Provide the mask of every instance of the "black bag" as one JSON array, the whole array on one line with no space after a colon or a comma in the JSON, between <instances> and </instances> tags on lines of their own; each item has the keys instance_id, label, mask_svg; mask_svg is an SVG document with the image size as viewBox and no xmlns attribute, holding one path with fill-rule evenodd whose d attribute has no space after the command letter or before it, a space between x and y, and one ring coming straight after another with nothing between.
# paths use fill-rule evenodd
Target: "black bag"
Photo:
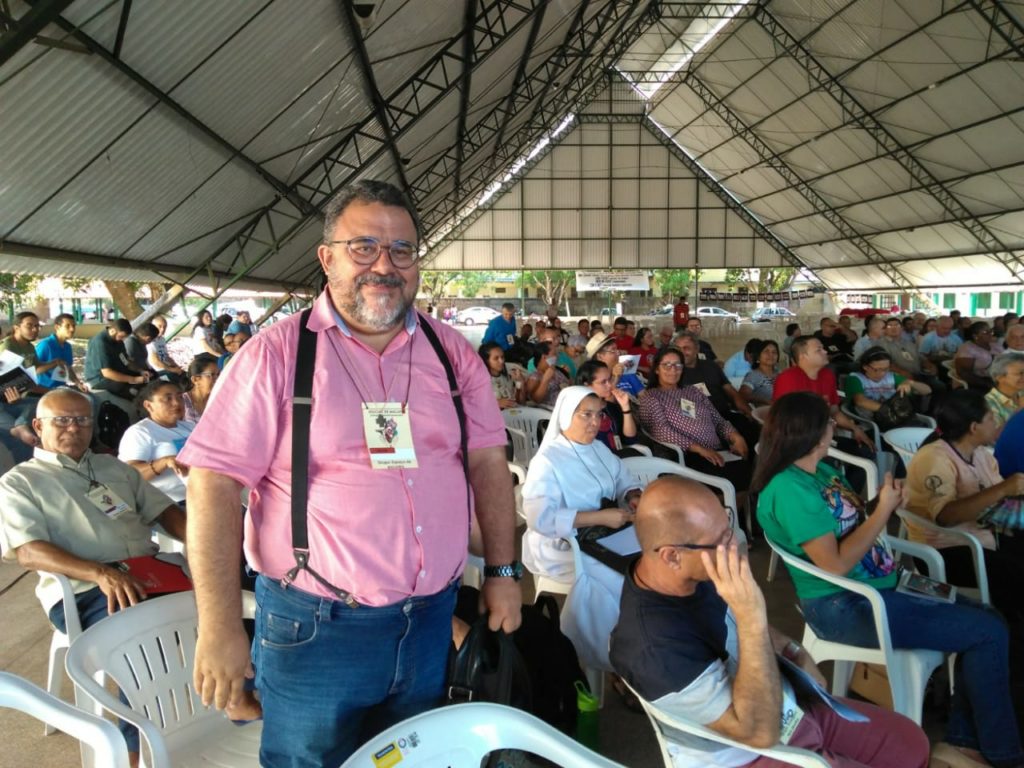
<instances>
[{"instance_id":1,"label":"black bag","mask_svg":"<svg viewBox=\"0 0 1024 768\"><path fill-rule=\"evenodd\" d=\"M95 437L107 446L116 451L124 434L130 426L130 417L126 412L109 401L102 401L98 410L98 416L95 433Z\"/></svg>"},{"instance_id":2,"label":"black bag","mask_svg":"<svg viewBox=\"0 0 1024 768\"><path fill-rule=\"evenodd\" d=\"M875 412L873 420L883 432L905 425L915 417L915 408L910 398L903 394L897 394L882 403L881 408Z\"/></svg>"},{"instance_id":3,"label":"black bag","mask_svg":"<svg viewBox=\"0 0 1024 768\"><path fill-rule=\"evenodd\" d=\"M541 595L535 605L523 605L521 627L510 637L502 632L491 632L487 627L486 616L474 619L479 592L464 585L460 590L455 616L472 623L470 632L459 650L449 657L447 703L459 703L469 700L494 702L514 706L529 712L570 735L574 735L578 715L576 681L586 681L571 641L560 630L558 605L550 595Z\"/></svg>"}]
</instances>

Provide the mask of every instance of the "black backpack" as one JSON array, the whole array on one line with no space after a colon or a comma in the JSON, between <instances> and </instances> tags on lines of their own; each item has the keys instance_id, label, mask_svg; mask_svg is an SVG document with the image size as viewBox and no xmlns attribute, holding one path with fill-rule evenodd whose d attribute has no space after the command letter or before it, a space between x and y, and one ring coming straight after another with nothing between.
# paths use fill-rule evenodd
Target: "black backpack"
<instances>
[{"instance_id":1,"label":"black backpack","mask_svg":"<svg viewBox=\"0 0 1024 768\"><path fill-rule=\"evenodd\" d=\"M114 405L109 401L103 401L99 406L95 437L107 446L116 451L125 432L130 427L130 416L120 408Z\"/></svg>"},{"instance_id":2,"label":"black backpack","mask_svg":"<svg viewBox=\"0 0 1024 768\"><path fill-rule=\"evenodd\" d=\"M490 632L486 625L486 617L476 617L478 591L469 587L461 587L455 615L471 624L471 631L459 651L453 653L449 662L449 703L456 703L470 699L512 705L528 711L571 736L575 734L578 713L576 681L586 681L572 642L560 631L558 605L551 596L542 595L534 605L522 605L522 624L509 641L505 634Z\"/></svg>"}]
</instances>

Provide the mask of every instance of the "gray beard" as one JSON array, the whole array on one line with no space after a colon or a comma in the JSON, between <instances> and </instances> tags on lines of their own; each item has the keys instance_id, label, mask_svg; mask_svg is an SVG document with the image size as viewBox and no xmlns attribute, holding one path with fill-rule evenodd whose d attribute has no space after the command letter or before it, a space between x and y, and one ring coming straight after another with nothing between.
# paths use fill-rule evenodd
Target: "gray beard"
<instances>
[{"instance_id":1,"label":"gray beard","mask_svg":"<svg viewBox=\"0 0 1024 768\"><path fill-rule=\"evenodd\" d=\"M400 290L405 287L404 281L393 283L386 278L369 279L365 275L357 280L350 290L341 289L332 279L332 288L337 288L341 306L348 315L358 324L376 331L386 331L401 323L412 305L412 300L408 300L401 294L398 300L394 301L389 297L384 296L368 301L359 290L363 285L379 282L392 285Z\"/></svg>"}]
</instances>

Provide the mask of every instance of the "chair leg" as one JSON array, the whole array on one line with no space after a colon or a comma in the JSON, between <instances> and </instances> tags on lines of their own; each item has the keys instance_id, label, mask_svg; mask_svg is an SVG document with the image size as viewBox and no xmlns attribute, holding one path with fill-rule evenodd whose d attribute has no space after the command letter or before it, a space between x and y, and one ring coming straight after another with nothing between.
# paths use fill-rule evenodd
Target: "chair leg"
<instances>
[{"instance_id":1,"label":"chair leg","mask_svg":"<svg viewBox=\"0 0 1024 768\"><path fill-rule=\"evenodd\" d=\"M847 660L835 660L833 663L833 677L831 691L834 696L846 696L848 690L854 667L854 662Z\"/></svg>"},{"instance_id":2,"label":"chair leg","mask_svg":"<svg viewBox=\"0 0 1024 768\"><path fill-rule=\"evenodd\" d=\"M767 577L767 580L770 584L775 578L779 561L779 555L772 549Z\"/></svg>"},{"instance_id":3,"label":"chair leg","mask_svg":"<svg viewBox=\"0 0 1024 768\"><path fill-rule=\"evenodd\" d=\"M61 694L64 671L64 661L67 651L66 637L55 632L52 639L48 665L46 691L57 698L61 698ZM58 729L49 724L44 724L44 735L50 735Z\"/></svg>"},{"instance_id":4,"label":"chair leg","mask_svg":"<svg viewBox=\"0 0 1024 768\"><path fill-rule=\"evenodd\" d=\"M600 669L589 667L584 667L584 671L588 685L592 694L598 701L599 708L603 708L605 699L605 672Z\"/></svg>"}]
</instances>

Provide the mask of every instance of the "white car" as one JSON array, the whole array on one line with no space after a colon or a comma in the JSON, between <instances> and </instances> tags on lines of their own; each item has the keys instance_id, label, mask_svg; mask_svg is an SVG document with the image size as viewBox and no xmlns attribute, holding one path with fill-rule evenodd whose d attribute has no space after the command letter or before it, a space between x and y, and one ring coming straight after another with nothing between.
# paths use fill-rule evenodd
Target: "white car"
<instances>
[{"instance_id":1,"label":"white car","mask_svg":"<svg viewBox=\"0 0 1024 768\"><path fill-rule=\"evenodd\" d=\"M499 316L500 312L488 307L479 306L467 308L458 312L456 320L456 323L465 325L486 324L495 317Z\"/></svg>"},{"instance_id":2,"label":"white car","mask_svg":"<svg viewBox=\"0 0 1024 768\"><path fill-rule=\"evenodd\" d=\"M797 315L787 308L783 307L763 307L754 311L751 319L755 322L769 322L776 319L781 320L789 320L797 318Z\"/></svg>"},{"instance_id":3,"label":"white car","mask_svg":"<svg viewBox=\"0 0 1024 768\"><path fill-rule=\"evenodd\" d=\"M726 320L730 319L734 322L739 322L740 316L736 313L727 311L719 307L709 306L701 306L696 311L696 316L702 319L713 318Z\"/></svg>"}]
</instances>

